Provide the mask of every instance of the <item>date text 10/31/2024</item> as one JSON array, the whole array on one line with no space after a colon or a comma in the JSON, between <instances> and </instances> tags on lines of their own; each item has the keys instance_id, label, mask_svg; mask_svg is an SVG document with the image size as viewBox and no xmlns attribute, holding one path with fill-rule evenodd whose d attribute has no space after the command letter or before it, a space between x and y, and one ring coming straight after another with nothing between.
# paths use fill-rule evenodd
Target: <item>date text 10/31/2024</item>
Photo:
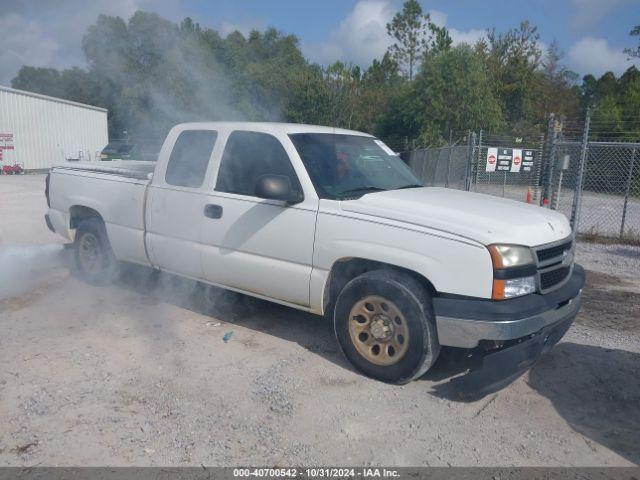
<instances>
[{"instance_id":1,"label":"date text 10/31/2024","mask_svg":"<svg viewBox=\"0 0 640 480\"><path fill-rule=\"evenodd\" d=\"M233 471L233 477L251 477L274 478L368 478L395 478L401 475L396 469L380 468L332 468L328 467L326 468L236 468Z\"/></svg>"}]
</instances>

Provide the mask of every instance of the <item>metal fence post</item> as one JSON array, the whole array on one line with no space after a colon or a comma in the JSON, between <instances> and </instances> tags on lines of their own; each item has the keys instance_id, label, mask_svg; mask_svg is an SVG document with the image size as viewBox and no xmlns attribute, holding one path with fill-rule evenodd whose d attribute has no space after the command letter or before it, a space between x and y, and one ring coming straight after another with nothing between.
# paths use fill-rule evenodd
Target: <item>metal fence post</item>
<instances>
[{"instance_id":1,"label":"metal fence post","mask_svg":"<svg viewBox=\"0 0 640 480\"><path fill-rule=\"evenodd\" d=\"M427 163L427 150L426 148L421 150L423 154L422 157L422 161L421 176L420 178L424 186L425 184L426 186L426 176L425 171Z\"/></svg>"},{"instance_id":2,"label":"metal fence post","mask_svg":"<svg viewBox=\"0 0 640 480\"><path fill-rule=\"evenodd\" d=\"M471 186L472 182L473 170L473 164L475 149L476 136L475 132L468 132L468 159L465 177L465 190L470 191Z\"/></svg>"},{"instance_id":3,"label":"metal fence post","mask_svg":"<svg viewBox=\"0 0 640 480\"><path fill-rule=\"evenodd\" d=\"M449 152L447 166L447 172L445 182L445 188L448 188L449 186L450 173L452 156L452 151L453 147L452 143L452 130L450 130L449 141Z\"/></svg>"},{"instance_id":4,"label":"metal fence post","mask_svg":"<svg viewBox=\"0 0 640 480\"><path fill-rule=\"evenodd\" d=\"M507 171L505 171L504 174L502 189L502 196L504 199L505 195L507 179Z\"/></svg>"},{"instance_id":5,"label":"metal fence post","mask_svg":"<svg viewBox=\"0 0 640 480\"><path fill-rule=\"evenodd\" d=\"M619 238L622 239L624 235L624 231L627 212L630 190L632 182L635 161L636 149L635 146L632 151L632 155L626 184L625 193L621 224Z\"/></svg>"},{"instance_id":6,"label":"metal fence post","mask_svg":"<svg viewBox=\"0 0 640 480\"><path fill-rule=\"evenodd\" d=\"M591 112L588 108L586 115L584 128L581 147L581 153L578 174L574 194L571 217L570 223L573 231L577 233L579 229L579 221L581 205L585 165L587 159L588 141L591 117Z\"/></svg>"},{"instance_id":7,"label":"metal fence post","mask_svg":"<svg viewBox=\"0 0 640 480\"><path fill-rule=\"evenodd\" d=\"M539 199L541 179L542 172L543 154L545 142L545 134L540 134L539 150L538 154L539 160L535 168L534 177L533 202L539 203Z\"/></svg>"},{"instance_id":8,"label":"metal fence post","mask_svg":"<svg viewBox=\"0 0 640 480\"><path fill-rule=\"evenodd\" d=\"M555 116L552 112L549 117L548 133L549 145L548 154L544 177L545 179L544 186L541 198L541 204L543 204L545 199L548 200L552 197L552 191L553 185L552 183L554 162L556 154L557 132Z\"/></svg>"},{"instance_id":9,"label":"metal fence post","mask_svg":"<svg viewBox=\"0 0 640 480\"><path fill-rule=\"evenodd\" d=\"M480 158L482 146L483 136L483 130L481 129L479 133L478 141L477 145L478 150L477 163L476 161L475 183L475 190L477 193L478 186L480 167Z\"/></svg>"}]
</instances>

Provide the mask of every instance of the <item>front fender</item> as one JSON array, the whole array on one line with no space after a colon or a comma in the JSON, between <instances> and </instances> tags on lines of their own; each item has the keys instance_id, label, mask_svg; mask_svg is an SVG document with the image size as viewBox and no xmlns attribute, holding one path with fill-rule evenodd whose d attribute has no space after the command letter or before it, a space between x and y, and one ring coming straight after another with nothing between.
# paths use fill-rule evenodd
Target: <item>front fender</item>
<instances>
[{"instance_id":1,"label":"front fender","mask_svg":"<svg viewBox=\"0 0 640 480\"><path fill-rule=\"evenodd\" d=\"M389 264L415 272L429 280L437 292L483 298L491 298L493 268L488 250L483 245L464 239L459 239L411 228L404 228L375 221L370 221L338 215L325 215L320 212L318 219L314 257L314 268L326 273L326 279L335 262L348 258L360 258Z\"/></svg>"}]
</instances>

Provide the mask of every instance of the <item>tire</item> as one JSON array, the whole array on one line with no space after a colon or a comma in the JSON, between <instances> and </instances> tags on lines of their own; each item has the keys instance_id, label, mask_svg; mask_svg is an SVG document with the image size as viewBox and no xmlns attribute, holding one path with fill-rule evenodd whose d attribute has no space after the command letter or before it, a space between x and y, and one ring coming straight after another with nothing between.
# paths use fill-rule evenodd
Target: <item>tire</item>
<instances>
[{"instance_id":1,"label":"tire","mask_svg":"<svg viewBox=\"0 0 640 480\"><path fill-rule=\"evenodd\" d=\"M367 272L351 280L339 294L334 311L334 330L343 353L356 369L368 376L389 383L405 384L423 375L433 364L437 358L440 350L432 304L431 295L416 279L405 273L384 269Z\"/></svg>"},{"instance_id":2,"label":"tire","mask_svg":"<svg viewBox=\"0 0 640 480\"><path fill-rule=\"evenodd\" d=\"M117 262L110 245L105 227L102 220L96 217L81 220L77 227L74 243L74 253L76 268L81 277L88 283L95 285L104 285L112 282L116 277L118 270Z\"/></svg>"}]
</instances>

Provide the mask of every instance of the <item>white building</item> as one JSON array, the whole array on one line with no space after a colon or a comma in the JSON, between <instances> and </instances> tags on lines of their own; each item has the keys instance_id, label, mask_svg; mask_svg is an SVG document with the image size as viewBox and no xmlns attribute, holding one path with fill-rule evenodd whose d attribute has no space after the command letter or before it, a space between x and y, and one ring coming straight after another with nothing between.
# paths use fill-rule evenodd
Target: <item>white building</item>
<instances>
[{"instance_id":1,"label":"white building","mask_svg":"<svg viewBox=\"0 0 640 480\"><path fill-rule=\"evenodd\" d=\"M0 86L0 165L10 165L19 164L26 170L48 169L52 164L61 163L68 160L95 161L108 142L107 109L83 104L62 99Z\"/></svg>"}]
</instances>

